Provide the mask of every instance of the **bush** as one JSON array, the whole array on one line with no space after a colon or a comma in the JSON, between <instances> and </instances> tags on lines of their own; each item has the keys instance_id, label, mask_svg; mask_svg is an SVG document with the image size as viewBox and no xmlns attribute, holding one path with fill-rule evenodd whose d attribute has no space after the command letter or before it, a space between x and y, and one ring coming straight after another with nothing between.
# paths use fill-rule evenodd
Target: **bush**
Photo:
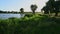
<instances>
[{"instance_id":1,"label":"bush","mask_svg":"<svg viewBox=\"0 0 60 34\"><path fill-rule=\"evenodd\" d=\"M60 22L59 19L53 18L47 16L33 15L33 16L29 16L29 17L28 16L25 16L24 18L10 18L5 20L0 20L0 34L58 34L59 33L60 27L59 27L60 25L59 26L57 22ZM56 19L56 20L55 20ZM56 21L57 20L57 21Z\"/></svg>"}]
</instances>

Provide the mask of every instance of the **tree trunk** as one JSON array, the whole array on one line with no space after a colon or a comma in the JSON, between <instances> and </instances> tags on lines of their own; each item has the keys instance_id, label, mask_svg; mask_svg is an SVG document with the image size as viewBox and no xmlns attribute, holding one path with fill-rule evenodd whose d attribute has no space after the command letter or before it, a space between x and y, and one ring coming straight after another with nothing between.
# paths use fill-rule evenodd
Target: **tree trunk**
<instances>
[{"instance_id":1,"label":"tree trunk","mask_svg":"<svg viewBox=\"0 0 60 34\"><path fill-rule=\"evenodd\" d=\"M35 14L35 10L33 10L33 14Z\"/></svg>"},{"instance_id":2,"label":"tree trunk","mask_svg":"<svg viewBox=\"0 0 60 34\"><path fill-rule=\"evenodd\" d=\"M50 10L49 12L49 17L50 15Z\"/></svg>"},{"instance_id":3,"label":"tree trunk","mask_svg":"<svg viewBox=\"0 0 60 34\"><path fill-rule=\"evenodd\" d=\"M58 12L57 13L56 11L55 16L58 16Z\"/></svg>"}]
</instances>

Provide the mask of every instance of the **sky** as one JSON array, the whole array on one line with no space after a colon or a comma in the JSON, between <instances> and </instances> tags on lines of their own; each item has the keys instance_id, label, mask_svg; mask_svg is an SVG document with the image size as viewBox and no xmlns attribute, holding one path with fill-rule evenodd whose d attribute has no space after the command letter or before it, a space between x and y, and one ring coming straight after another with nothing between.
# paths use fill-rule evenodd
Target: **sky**
<instances>
[{"instance_id":1,"label":"sky","mask_svg":"<svg viewBox=\"0 0 60 34\"><path fill-rule=\"evenodd\" d=\"M44 5L45 7L45 3L49 0L0 0L0 10L7 11L19 11L20 8L24 8L25 11L31 11L30 7L32 4L36 4L38 7L36 11L40 11L41 9L41 7L42 9Z\"/></svg>"}]
</instances>

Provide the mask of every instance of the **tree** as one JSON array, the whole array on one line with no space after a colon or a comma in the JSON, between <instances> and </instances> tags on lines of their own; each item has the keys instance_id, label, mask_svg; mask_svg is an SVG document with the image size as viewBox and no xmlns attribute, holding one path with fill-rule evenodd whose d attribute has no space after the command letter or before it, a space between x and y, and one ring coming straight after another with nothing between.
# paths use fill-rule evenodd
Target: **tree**
<instances>
[{"instance_id":1,"label":"tree","mask_svg":"<svg viewBox=\"0 0 60 34\"><path fill-rule=\"evenodd\" d=\"M21 13L20 12L21 17L25 17L24 16L23 12L24 14L24 9L22 8L20 9Z\"/></svg>"},{"instance_id":2,"label":"tree","mask_svg":"<svg viewBox=\"0 0 60 34\"><path fill-rule=\"evenodd\" d=\"M54 0L50 0L45 4L47 5L43 7L42 10L44 10L44 14L49 14L49 12L53 11L54 7L53 8Z\"/></svg>"},{"instance_id":3,"label":"tree","mask_svg":"<svg viewBox=\"0 0 60 34\"><path fill-rule=\"evenodd\" d=\"M46 4L46 8L48 8L47 11L49 12L50 10L50 13L54 12L56 17L57 15L58 17L58 14L60 10L60 0L56 1L54 0L49 0ZM46 10L46 9L45 8L45 10Z\"/></svg>"},{"instance_id":4,"label":"tree","mask_svg":"<svg viewBox=\"0 0 60 34\"><path fill-rule=\"evenodd\" d=\"M37 10L37 5L31 5L31 9L33 13L34 15L35 13L36 8Z\"/></svg>"},{"instance_id":5,"label":"tree","mask_svg":"<svg viewBox=\"0 0 60 34\"><path fill-rule=\"evenodd\" d=\"M48 12L49 10L47 6L45 6L40 10L45 12L44 13L44 14L48 14Z\"/></svg>"},{"instance_id":6,"label":"tree","mask_svg":"<svg viewBox=\"0 0 60 34\"><path fill-rule=\"evenodd\" d=\"M20 9L21 13L24 13L24 9L22 8Z\"/></svg>"},{"instance_id":7,"label":"tree","mask_svg":"<svg viewBox=\"0 0 60 34\"><path fill-rule=\"evenodd\" d=\"M54 5L55 9L55 16L58 16L58 14L60 10L60 0L59 0L55 2L55 7Z\"/></svg>"}]
</instances>

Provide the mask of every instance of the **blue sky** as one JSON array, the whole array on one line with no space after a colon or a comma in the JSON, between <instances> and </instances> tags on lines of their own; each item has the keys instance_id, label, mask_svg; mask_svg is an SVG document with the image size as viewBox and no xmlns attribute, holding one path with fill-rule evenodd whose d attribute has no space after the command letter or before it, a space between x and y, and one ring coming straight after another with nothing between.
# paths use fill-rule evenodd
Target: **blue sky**
<instances>
[{"instance_id":1,"label":"blue sky","mask_svg":"<svg viewBox=\"0 0 60 34\"><path fill-rule=\"evenodd\" d=\"M45 4L48 0L0 0L0 10L9 11L19 11L20 8L24 8L25 11L31 11L30 8L31 4L36 4L38 7L36 11L40 11L41 9Z\"/></svg>"}]
</instances>

